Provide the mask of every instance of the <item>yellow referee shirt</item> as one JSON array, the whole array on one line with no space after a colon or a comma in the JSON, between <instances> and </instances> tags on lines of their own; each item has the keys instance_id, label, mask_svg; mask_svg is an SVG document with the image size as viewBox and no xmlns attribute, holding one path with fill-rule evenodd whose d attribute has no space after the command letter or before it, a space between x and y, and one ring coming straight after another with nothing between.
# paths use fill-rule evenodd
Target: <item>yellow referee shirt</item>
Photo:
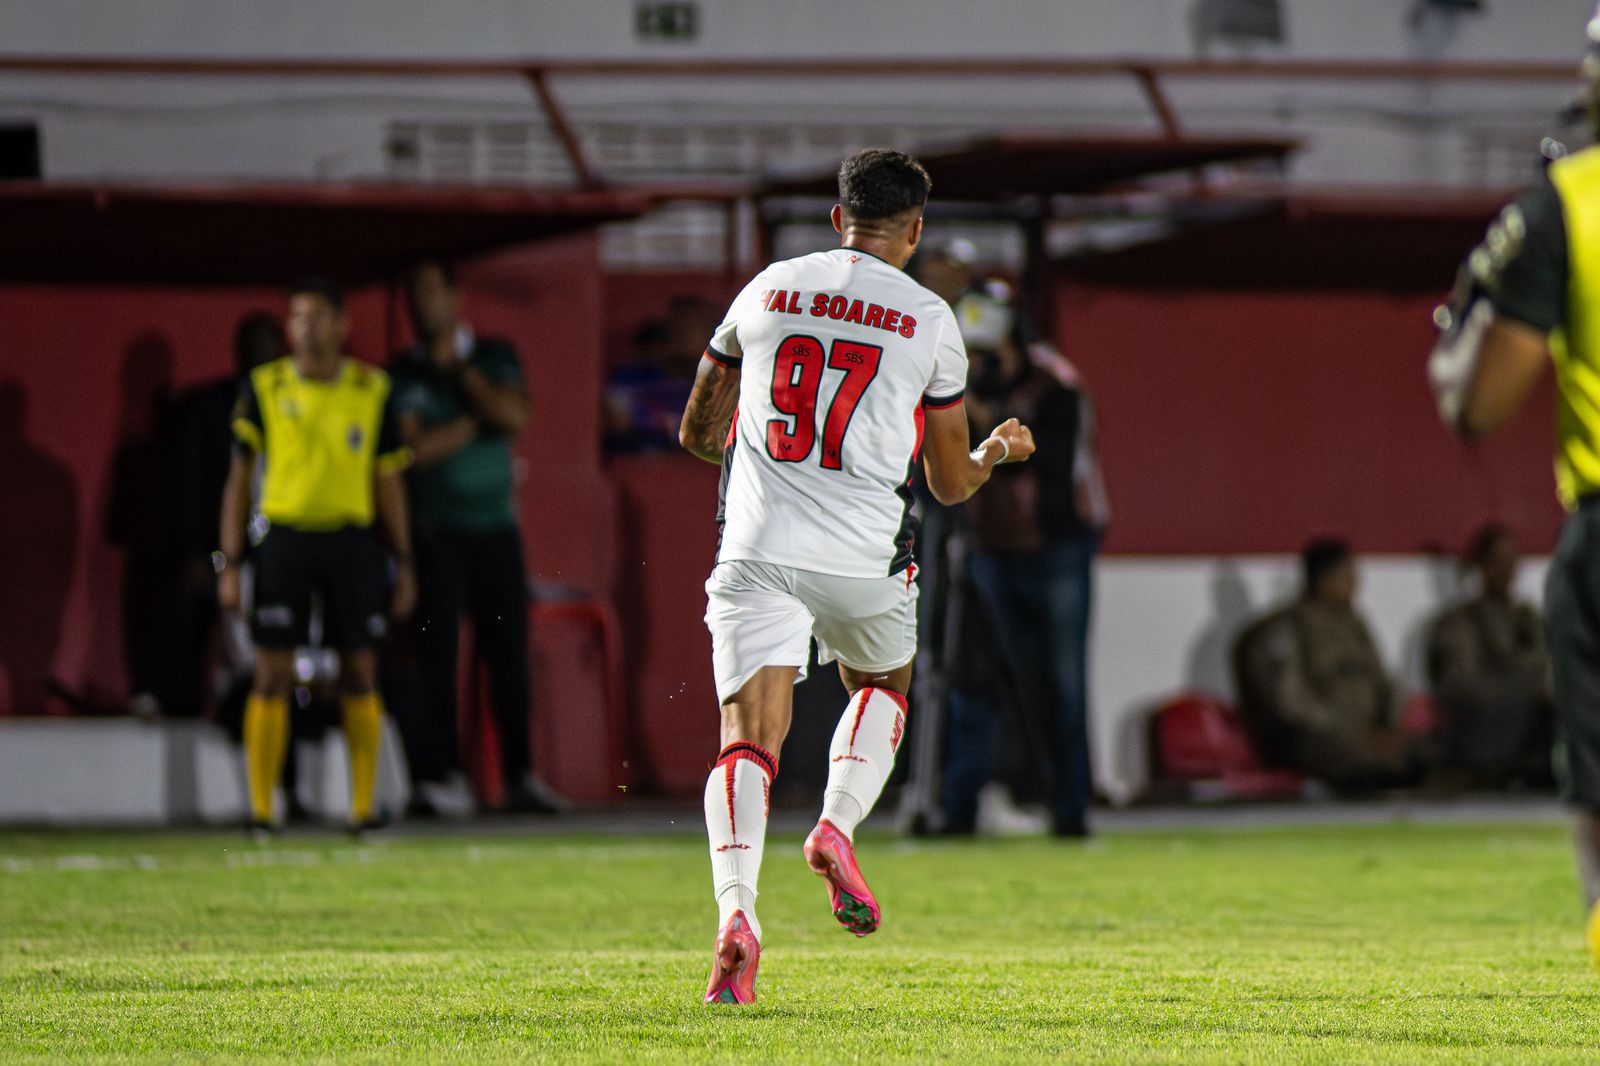
<instances>
[{"instance_id":1,"label":"yellow referee shirt","mask_svg":"<svg viewBox=\"0 0 1600 1066\"><path fill-rule=\"evenodd\" d=\"M351 526L368 527L374 520L373 475L405 468L410 456L400 441L389 378L382 370L345 358L334 379L320 380L303 377L287 356L253 370L243 385L232 428L241 447L264 456L260 509L270 523L307 531L329 531Z\"/></svg>"}]
</instances>

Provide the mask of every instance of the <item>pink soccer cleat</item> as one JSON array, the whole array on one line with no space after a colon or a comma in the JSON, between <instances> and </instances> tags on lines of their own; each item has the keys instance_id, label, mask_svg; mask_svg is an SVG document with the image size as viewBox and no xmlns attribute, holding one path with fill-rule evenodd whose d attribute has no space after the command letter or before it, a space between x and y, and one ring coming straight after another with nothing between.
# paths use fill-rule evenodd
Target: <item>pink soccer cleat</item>
<instances>
[{"instance_id":1,"label":"pink soccer cleat","mask_svg":"<svg viewBox=\"0 0 1600 1066\"><path fill-rule=\"evenodd\" d=\"M742 910L736 910L719 932L714 948L714 962L705 998L705 1003L753 1004L755 1000L754 985L760 958L760 945Z\"/></svg>"},{"instance_id":2,"label":"pink soccer cleat","mask_svg":"<svg viewBox=\"0 0 1600 1066\"><path fill-rule=\"evenodd\" d=\"M806 860L814 872L826 879L832 913L843 926L860 938L877 930L881 920L880 909L856 862L851 841L827 819L822 819L805 841L804 852Z\"/></svg>"}]
</instances>

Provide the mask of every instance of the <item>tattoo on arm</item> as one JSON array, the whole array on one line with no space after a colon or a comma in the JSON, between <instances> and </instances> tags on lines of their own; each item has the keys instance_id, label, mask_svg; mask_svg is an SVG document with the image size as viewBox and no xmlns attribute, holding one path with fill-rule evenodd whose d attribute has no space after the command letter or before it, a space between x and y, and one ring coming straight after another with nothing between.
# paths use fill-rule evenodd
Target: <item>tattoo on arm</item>
<instances>
[{"instance_id":1,"label":"tattoo on arm","mask_svg":"<svg viewBox=\"0 0 1600 1066\"><path fill-rule=\"evenodd\" d=\"M739 372L709 359L703 359L680 427L680 443L695 456L712 463L721 464L723 449L737 403Z\"/></svg>"}]
</instances>

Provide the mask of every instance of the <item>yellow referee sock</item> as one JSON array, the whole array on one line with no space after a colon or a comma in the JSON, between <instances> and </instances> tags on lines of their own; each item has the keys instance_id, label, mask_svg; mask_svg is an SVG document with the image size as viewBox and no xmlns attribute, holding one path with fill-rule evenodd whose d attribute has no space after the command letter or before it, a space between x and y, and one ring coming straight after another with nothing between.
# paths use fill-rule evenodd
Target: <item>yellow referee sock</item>
<instances>
[{"instance_id":1,"label":"yellow referee sock","mask_svg":"<svg viewBox=\"0 0 1600 1066\"><path fill-rule=\"evenodd\" d=\"M252 692L247 699L243 724L243 735L246 757L252 817L259 822L270 822L272 817L274 792L279 781L288 744L289 724L288 700L283 697L269 697Z\"/></svg>"},{"instance_id":2,"label":"yellow referee sock","mask_svg":"<svg viewBox=\"0 0 1600 1066\"><path fill-rule=\"evenodd\" d=\"M377 767L382 732L383 704L380 696L374 692L360 695L347 695L342 699L344 729L350 757L352 796L351 818L355 824L370 819L373 814Z\"/></svg>"}]
</instances>

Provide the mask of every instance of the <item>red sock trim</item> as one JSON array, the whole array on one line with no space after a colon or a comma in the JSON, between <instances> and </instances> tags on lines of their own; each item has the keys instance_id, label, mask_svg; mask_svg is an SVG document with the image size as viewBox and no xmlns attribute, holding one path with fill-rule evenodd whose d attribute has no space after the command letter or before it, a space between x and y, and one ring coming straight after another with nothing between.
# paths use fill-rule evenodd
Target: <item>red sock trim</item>
<instances>
[{"instance_id":1,"label":"red sock trim","mask_svg":"<svg viewBox=\"0 0 1600 1066\"><path fill-rule=\"evenodd\" d=\"M856 714L846 752L853 752L854 741L862 720L868 702L874 693L880 693L891 699L900 707L902 715L908 712L908 704L905 695L891 689L873 686L863 686L852 700L856 705Z\"/></svg>"},{"instance_id":2,"label":"red sock trim","mask_svg":"<svg viewBox=\"0 0 1600 1066\"><path fill-rule=\"evenodd\" d=\"M715 765L726 766L730 774L734 762L741 758L748 759L764 770L770 782L777 777L778 769L778 760L773 754L758 746L748 742L735 742L722 749Z\"/></svg>"}]
</instances>

